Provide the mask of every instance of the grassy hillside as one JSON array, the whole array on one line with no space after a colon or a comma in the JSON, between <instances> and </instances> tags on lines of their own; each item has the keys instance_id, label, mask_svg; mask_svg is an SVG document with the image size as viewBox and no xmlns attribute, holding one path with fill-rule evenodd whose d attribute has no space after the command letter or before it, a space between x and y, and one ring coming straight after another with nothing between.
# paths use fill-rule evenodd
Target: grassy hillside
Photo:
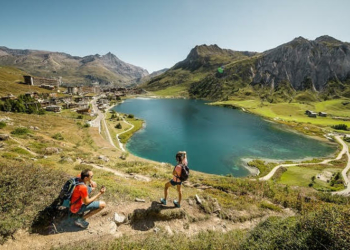
<instances>
[{"instance_id":1,"label":"grassy hillside","mask_svg":"<svg viewBox=\"0 0 350 250\"><path fill-rule=\"evenodd\" d=\"M51 91L40 88L37 86L31 86L22 84L18 84L24 81L23 76L24 75L28 75L27 73L19 69L13 67L1 66L0 67L0 96L6 96L11 93L14 95L18 95L36 91L42 93L47 93L51 92Z\"/></svg>"},{"instance_id":2,"label":"grassy hillside","mask_svg":"<svg viewBox=\"0 0 350 250\"><path fill-rule=\"evenodd\" d=\"M11 135L10 139L2 142L0 154L1 175L0 188L2 194L0 215L1 219L0 228L3 243L20 228L29 228L33 232L41 232L47 225L50 214L43 214L39 211L46 211L54 201L67 177L76 175L84 168L93 168L95 180L101 185L106 185L108 192L102 198L107 201L109 208L104 216L96 215L96 223L104 218L111 218L115 212L123 211L132 217L144 210L136 210L141 207L151 208L154 201L158 201L163 192L163 185L171 176L171 166L143 160L130 155L124 161L119 158L122 152L105 144L94 128L86 128L82 126L88 117L81 118L69 111L58 114L46 114L42 116L24 114L0 113L0 116L9 118L0 132ZM265 246L281 247L281 237L287 237L290 245L310 246L310 244L318 244L313 234L320 231L329 238L321 243L330 247L335 244L345 247L347 243L338 242L341 232L348 232L346 227L326 222L334 219L324 215L331 208L336 219L346 216L344 209L350 202L348 198L334 197L316 192L312 187L293 188L274 182L260 182L206 174L192 171L190 181L184 187L184 195L183 208L152 212L153 225L146 230L138 231L136 225L143 224L148 225L149 217L142 219L142 215L138 214L137 221L132 221L130 226L121 227L124 237L113 240L102 238L98 243L93 240L95 233L86 232L86 239L78 246L96 249L117 248L130 249L141 246L145 249L153 249L157 246L171 246L177 237L184 237L184 241L176 245L177 249L227 248L232 249L257 249L260 241L255 235L269 229L270 242L264 241ZM60 248L71 249L77 247L74 239L62 233ZM299 234L297 227L307 222L314 223L312 227L303 228L303 237L301 241L295 234ZM118 171L126 177L91 167L91 163ZM127 177L138 174L150 178L149 182ZM27 128L24 134L11 133L21 126ZM169 222L175 236L169 236L165 229ZM134 202L134 198L141 198L146 200L145 206ZM101 154L109 157L110 161L105 162L97 158ZM194 200L196 193L202 200L202 204L197 204ZM48 148L58 148L58 153L48 153ZM177 193L172 188L169 195L174 199ZM288 229L283 236L280 232L280 226ZM160 234L153 233L154 227L160 227ZM252 225L243 229L238 229L241 224ZM326 224L319 227L318 220L324 220ZM72 234L80 237L85 232L77 232ZM9 202L13 197L21 197L15 202ZM30 129L29 126L38 126L39 130ZM199 234L191 232L196 227ZM314 211L319 211L318 215L313 215ZM37 187L28 190L31 185ZM54 136L59 133L60 137Z\"/></svg>"},{"instance_id":3,"label":"grassy hillside","mask_svg":"<svg viewBox=\"0 0 350 250\"><path fill-rule=\"evenodd\" d=\"M93 117L79 115L71 110L65 110L58 114L48 113L41 115L0 112L1 125L0 134L8 134L9 138L0 142L0 248L11 249L21 248L52 249L165 249L280 249L284 248L297 249L319 248L336 249L349 249L350 230L348 222L350 198L342 197L316 191L323 183L313 186L306 185L310 176L324 170L337 171L343 167L344 161L333 163L325 169L316 168L304 176L300 175L301 171L293 169L283 173L268 182L261 182L247 178L236 178L228 176L220 176L191 171L190 180L183 185L183 200L179 209L172 206L172 201L177 198L176 189L170 188L168 206L161 206L158 201L163 195L164 184L170 179L173 168L171 164L155 162L139 158L130 154L121 159L125 154L118 148L112 147L96 129L83 125ZM100 198L107 202L107 208L101 213L91 217L89 230L78 230L66 216L54 209L55 202L61 188L69 176L76 176L82 170L90 167L94 172L94 179L100 186L105 185L108 191ZM122 123L122 128L114 128L119 121L108 114L107 126L114 139L117 133L129 128L126 123ZM286 109L295 110L298 104L286 104L284 108L271 103L266 107L266 113L273 112L280 114ZM344 112L340 102L329 101L321 107L333 112ZM128 218L128 223L116 227L113 221L114 213L123 214ZM253 101L242 101L247 106L253 108L260 103ZM142 121L130 118L128 121L140 128ZM300 183L289 183L296 175L300 179ZM135 198L144 199L144 202L135 202ZM196 195L201 199L201 203L196 202ZM100 156L109 157L104 161Z\"/></svg>"},{"instance_id":4,"label":"grassy hillside","mask_svg":"<svg viewBox=\"0 0 350 250\"><path fill-rule=\"evenodd\" d=\"M234 51L222 49L215 45L200 45L202 46L197 46L193 49L185 60L178 63L166 72L165 73L154 78L152 80L141 86L147 90L153 92L158 95L165 96L196 96L192 93L191 88L200 84L208 78L210 79L218 72L218 68L223 66L225 67L233 62L241 61L254 55L254 53ZM224 77L221 75L217 77ZM226 67L224 71L226 71Z\"/></svg>"},{"instance_id":5,"label":"grassy hillside","mask_svg":"<svg viewBox=\"0 0 350 250\"><path fill-rule=\"evenodd\" d=\"M298 103L294 102L288 103L280 102L282 103L276 103L262 102L255 98L251 98L247 100L234 100L211 103L211 105L231 106L237 108L243 108L249 112L280 122L286 122L294 127L298 127L298 123L302 127L310 124L328 128L330 131L332 126L339 124L345 124L350 126L350 120L333 119L339 117L346 119L350 118L350 99L339 99L320 102L316 102ZM328 117L323 117L317 116L317 118L312 118L305 115L305 110L311 110L315 112L326 112ZM304 128L304 132L308 133Z\"/></svg>"}]
</instances>

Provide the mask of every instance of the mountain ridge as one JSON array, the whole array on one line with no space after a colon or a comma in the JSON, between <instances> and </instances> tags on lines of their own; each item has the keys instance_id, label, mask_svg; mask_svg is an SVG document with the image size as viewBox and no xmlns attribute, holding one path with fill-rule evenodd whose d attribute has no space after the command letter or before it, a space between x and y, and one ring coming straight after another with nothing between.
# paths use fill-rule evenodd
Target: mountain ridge
<instances>
[{"instance_id":1,"label":"mountain ridge","mask_svg":"<svg viewBox=\"0 0 350 250\"><path fill-rule=\"evenodd\" d=\"M253 95L263 98L269 97L269 101L291 100L296 96L297 92L310 90L316 99L335 98L341 96L350 97L350 44L336 39L330 36L324 35L313 40L309 40L300 36L275 48L260 53L222 49L216 45L202 45L194 47L185 59L176 64L164 74L159 76L142 86L151 91L157 91L176 86L182 91L187 91L189 97L198 98L205 98L215 100L222 100L236 96ZM217 68L221 66L223 73L218 73ZM279 92L278 97L275 92Z\"/></svg>"},{"instance_id":2,"label":"mountain ridge","mask_svg":"<svg viewBox=\"0 0 350 250\"><path fill-rule=\"evenodd\" d=\"M116 86L129 85L133 82L138 80L143 77L149 75L148 71L142 68L125 62L121 60L116 56L110 52L102 56L98 54L85 56L83 57L75 56L62 52L55 52L39 50L30 50L26 49L22 50L18 49L11 49L4 46L0 46L0 65L16 67L36 76L47 77L57 77L61 76L64 82L69 84L90 84L96 81L101 84L118 85Z\"/></svg>"}]
</instances>

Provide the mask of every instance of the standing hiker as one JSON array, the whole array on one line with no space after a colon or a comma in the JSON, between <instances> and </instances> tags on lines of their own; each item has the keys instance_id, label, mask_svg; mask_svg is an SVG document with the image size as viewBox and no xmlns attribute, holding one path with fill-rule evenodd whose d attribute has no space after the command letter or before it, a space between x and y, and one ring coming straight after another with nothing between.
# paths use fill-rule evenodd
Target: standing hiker
<instances>
[{"instance_id":1,"label":"standing hiker","mask_svg":"<svg viewBox=\"0 0 350 250\"><path fill-rule=\"evenodd\" d=\"M164 193L164 198L160 198L162 199L160 200L162 204L166 205L167 202L166 202L168 194L168 188L171 186L175 186L177 187L178 195L178 201L174 200L173 202L175 206L176 207L180 208L180 204L182 199L182 192L181 187L182 181L185 181L188 177L189 171L187 165L188 164L187 159L187 155L185 151L180 151L176 154L176 158L177 164L173 171L173 176L174 176L170 181L165 184ZM184 172L184 169L187 169L187 173Z\"/></svg>"},{"instance_id":2,"label":"standing hiker","mask_svg":"<svg viewBox=\"0 0 350 250\"><path fill-rule=\"evenodd\" d=\"M80 184L75 187L71 199L71 204L70 211L75 214L84 214L82 218L78 218L75 222L76 225L83 228L87 228L89 224L86 220L89 217L99 212L106 207L106 203L103 201L95 201L101 194L105 193L106 189L103 185L99 192L99 193L89 199L90 192L97 186L95 182L92 181L93 176L93 172L88 169L82 171L80 177L79 182ZM83 213L88 212L85 214Z\"/></svg>"}]
</instances>

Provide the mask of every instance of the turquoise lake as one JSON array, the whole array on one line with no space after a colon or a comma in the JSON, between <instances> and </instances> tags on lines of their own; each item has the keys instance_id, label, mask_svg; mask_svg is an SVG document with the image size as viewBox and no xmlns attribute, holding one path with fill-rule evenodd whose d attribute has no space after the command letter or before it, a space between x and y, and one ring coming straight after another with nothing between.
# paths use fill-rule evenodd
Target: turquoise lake
<instances>
[{"instance_id":1,"label":"turquoise lake","mask_svg":"<svg viewBox=\"0 0 350 250\"><path fill-rule=\"evenodd\" d=\"M215 106L206 105L204 100L170 99L156 99L138 98L127 100L123 103L113 108L115 111L134 115L138 118L143 119L146 123L144 128L132 136L126 146L128 151L137 156L161 162L175 163L175 155L177 151L187 151L190 170L191 169L208 173L225 175L229 174L240 177L249 175L249 171L245 168L243 159L250 158L281 159L285 160L292 159L303 159L309 157L325 157L335 152L337 146L322 142L287 130L281 125L269 122L260 117L237 110Z\"/></svg>"}]
</instances>

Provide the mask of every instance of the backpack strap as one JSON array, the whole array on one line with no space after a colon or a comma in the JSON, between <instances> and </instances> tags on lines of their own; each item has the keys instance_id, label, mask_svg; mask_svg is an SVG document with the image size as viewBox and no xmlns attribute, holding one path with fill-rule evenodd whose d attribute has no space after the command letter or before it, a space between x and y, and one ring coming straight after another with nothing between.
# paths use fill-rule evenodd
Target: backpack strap
<instances>
[{"instance_id":1,"label":"backpack strap","mask_svg":"<svg viewBox=\"0 0 350 250\"><path fill-rule=\"evenodd\" d=\"M76 185L75 184L74 190L73 188L72 194L72 196L75 189L76 186L85 184L84 182L80 182ZM81 198L80 196L77 200L72 203L70 203L70 206L76 204Z\"/></svg>"}]
</instances>

